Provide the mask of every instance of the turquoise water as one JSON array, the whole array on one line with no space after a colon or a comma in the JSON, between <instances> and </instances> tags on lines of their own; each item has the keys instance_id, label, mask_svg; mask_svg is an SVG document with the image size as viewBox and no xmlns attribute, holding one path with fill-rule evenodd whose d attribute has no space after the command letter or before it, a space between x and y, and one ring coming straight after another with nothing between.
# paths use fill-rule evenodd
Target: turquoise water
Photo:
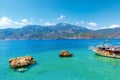
<instances>
[{"instance_id":1,"label":"turquoise water","mask_svg":"<svg viewBox=\"0 0 120 80\"><path fill-rule=\"evenodd\" d=\"M120 80L120 76L119 78L120 72L120 59L116 59L103 57L95 55L92 51L88 49L88 46L92 45L96 45L99 43L104 42L104 40L102 39L96 40L98 39L88 40L83 39L81 40L26 40L16 41L18 40L12 41L0 41L0 80ZM37 59L37 64L30 67L29 67L27 71L23 72L19 72L12 69L9 66L8 60L11 58L21 56L26 56L24 55L29 55L33 56L36 61ZM58 57L59 54L61 50L65 50L64 49L74 54L74 56L70 58L62 58ZM110 43L116 45L120 45L120 40L118 39L112 39L111 38ZM118 66L113 66L116 65Z\"/></svg>"}]
</instances>

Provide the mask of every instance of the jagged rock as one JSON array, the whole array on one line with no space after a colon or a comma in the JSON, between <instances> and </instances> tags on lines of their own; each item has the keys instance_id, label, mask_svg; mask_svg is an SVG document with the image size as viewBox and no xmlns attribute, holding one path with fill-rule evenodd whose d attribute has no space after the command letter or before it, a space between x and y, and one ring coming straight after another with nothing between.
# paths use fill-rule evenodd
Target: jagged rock
<instances>
[{"instance_id":1,"label":"jagged rock","mask_svg":"<svg viewBox=\"0 0 120 80\"><path fill-rule=\"evenodd\" d=\"M14 68L19 68L28 66L35 63L36 62L33 58L32 56L25 56L23 57L11 58L9 61L11 67Z\"/></svg>"},{"instance_id":2,"label":"jagged rock","mask_svg":"<svg viewBox=\"0 0 120 80\"><path fill-rule=\"evenodd\" d=\"M61 57L72 57L73 55L66 50L62 50L60 54L58 55Z\"/></svg>"}]
</instances>

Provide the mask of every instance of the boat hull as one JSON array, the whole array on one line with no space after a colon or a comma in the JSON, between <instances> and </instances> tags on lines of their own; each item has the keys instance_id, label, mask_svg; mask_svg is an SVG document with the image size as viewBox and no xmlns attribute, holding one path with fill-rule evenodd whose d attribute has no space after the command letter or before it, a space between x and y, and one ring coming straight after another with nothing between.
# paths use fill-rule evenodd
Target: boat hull
<instances>
[{"instance_id":1,"label":"boat hull","mask_svg":"<svg viewBox=\"0 0 120 80\"><path fill-rule=\"evenodd\" d=\"M98 52L98 51L94 49L93 51L94 51L96 55L107 57L111 58L115 58L120 59L120 56L114 55L106 55L102 53L104 52Z\"/></svg>"}]
</instances>

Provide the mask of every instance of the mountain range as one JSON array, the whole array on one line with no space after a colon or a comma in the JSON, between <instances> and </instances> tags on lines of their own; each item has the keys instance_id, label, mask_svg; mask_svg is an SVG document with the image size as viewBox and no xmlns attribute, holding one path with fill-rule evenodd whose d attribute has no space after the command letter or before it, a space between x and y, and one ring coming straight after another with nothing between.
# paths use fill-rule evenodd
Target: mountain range
<instances>
[{"instance_id":1,"label":"mountain range","mask_svg":"<svg viewBox=\"0 0 120 80\"><path fill-rule=\"evenodd\" d=\"M67 23L60 23L58 24L49 26L33 25L27 25L22 28L18 28L16 29L12 28L4 29L0 29L0 40L27 40L27 39L31 40L46 39L85 39L100 38L120 38L120 28L103 29L99 30L91 30L81 26L72 25Z\"/></svg>"}]
</instances>

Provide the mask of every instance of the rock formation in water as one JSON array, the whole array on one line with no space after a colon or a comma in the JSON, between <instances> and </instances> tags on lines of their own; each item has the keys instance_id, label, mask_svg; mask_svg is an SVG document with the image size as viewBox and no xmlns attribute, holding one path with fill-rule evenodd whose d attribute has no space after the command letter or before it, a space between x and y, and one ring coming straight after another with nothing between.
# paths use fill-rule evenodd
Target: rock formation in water
<instances>
[{"instance_id":1,"label":"rock formation in water","mask_svg":"<svg viewBox=\"0 0 120 80\"><path fill-rule=\"evenodd\" d=\"M35 63L36 62L33 58L32 56L25 56L23 57L11 58L9 61L11 67L13 68L17 68L26 67L30 65Z\"/></svg>"},{"instance_id":2,"label":"rock formation in water","mask_svg":"<svg viewBox=\"0 0 120 80\"><path fill-rule=\"evenodd\" d=\"M66 50L62 50L60 54L58 55L61 57L72 57L73 55Z\"/></svg>"}]
</instances>

